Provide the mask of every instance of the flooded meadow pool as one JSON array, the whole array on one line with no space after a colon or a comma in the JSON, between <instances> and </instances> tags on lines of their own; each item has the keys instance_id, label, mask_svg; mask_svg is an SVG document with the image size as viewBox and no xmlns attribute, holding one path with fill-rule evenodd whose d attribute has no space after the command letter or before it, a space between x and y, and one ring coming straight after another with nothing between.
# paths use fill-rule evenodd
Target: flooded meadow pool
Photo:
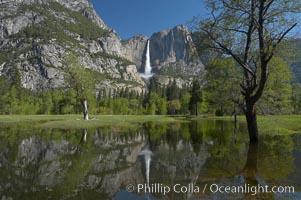
<instances>
[{"instance_id":1,"label":"flooded meadow pool","mask_svg":"<svg viewBox=\"0 0 301 200\"><path fill-rule=\"evenodd\" d=\"M231 121L213 120L202 119L179 123L147 123L137 129L127 130L120 130L110 126L96 129L71 130L30 128L30 124L24 124L12 127L0 126L0 199L104 199L127 200L162 199L262 199L301 199L301 135L277 136L261 136L259 144L249 144L245 124L235 124ZM294 186L294 192L262 192L255 194L251 187L259 186L276 187ZM248 193L237 193L224 191L228 185L231 189L244 186L251 189ZM169 192L162 192L169 188Z\"/></svg>"}]
</instances>

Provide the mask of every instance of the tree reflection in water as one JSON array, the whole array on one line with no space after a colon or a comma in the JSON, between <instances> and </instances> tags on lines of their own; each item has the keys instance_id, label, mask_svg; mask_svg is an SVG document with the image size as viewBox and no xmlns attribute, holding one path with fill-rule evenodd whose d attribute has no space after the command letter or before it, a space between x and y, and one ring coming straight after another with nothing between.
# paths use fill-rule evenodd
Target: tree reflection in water
<instances>
[{"instance_id":1,"label":"tree reflection in water","mask_svg":"<svg viewBox=\"0 0 301 200\"><path fill-rule=\"evenodd\" d=\"M0 135L0 192L2 196L18 199L43 199L47 198L58 199L76 199L80 198L91 199L143 199L147 197L151 199L240 199L276 199L288 197L280 194L261 194L254 196L250 194L213 194L208 191L204 194L180 194L170 193L165 196L158 194L147 195L127 192L124 189L127 184L148 183L160 183L171 186L178 183L182 185L192 184L202 188L205 184L236 185L248 184L252 186L257 185L294 185L300 192L301 176L299 163L294 160L301 156L300 149L300 141L294 136L261 136L261 141L257 144L249 144L245 125L238 123L236 128L231 121L211 120L202 119L183 123L147 123L141 128L117 131L112 127L105 127L97 129L71 130L33 129L29 127L17 127L1 128ZM139 154L147 149L151 152L151 160L144 155L143 159L138 159Z\"/></svg>"}]
</instances>

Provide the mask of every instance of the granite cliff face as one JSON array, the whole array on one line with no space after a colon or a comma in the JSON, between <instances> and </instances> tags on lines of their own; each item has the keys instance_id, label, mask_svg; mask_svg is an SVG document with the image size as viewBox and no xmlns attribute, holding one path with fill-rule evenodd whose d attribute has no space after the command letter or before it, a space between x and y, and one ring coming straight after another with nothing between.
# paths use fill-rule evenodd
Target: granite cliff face
<instances>
[{"instance_id":1,"label":"granite cliff face","mask_svg":"<svg viewBox=\"0 0 301 200\"><path fill-rule=\"evenodd\" d=\"M203 77L204 73L204 66L199 58L196 54L196 49L191 35L186 26L180 25L170 29L164 30L153 34L150 38L143 35L137 35L128 40L123 42L123 45L125 49L124 56L136 64L138 71L143 72L145 64L145 57L147 41L150 40L150 55L152 71L156 73L154 77L159 84L164 85L168 85L175 78L177 85L181 87L184 84L190 84L194 76Z\"/></svg>"},{"instance_id":2,"label":"granite cliff face","mask_svg":"<svg viewBox=\"0 0 301 200\"><path fill-rule=\"evenodd\" d=\"M20 73L22 86L32 90L46 90L49 88L56 88L64 85L64 74L62 71L63 63L68 53L73 52L78 58L84 67L102 75L103 79L97 80L98 87L115 88L126 87L139 92L145 90L145 83L140 77L136 67L133 63L124 56L124 49L120 39L114 31L107 27L103 21L97 15L89 1L85 0L42 0L8 1L2 0L0 6L6 9L1 9L0 16L0 75L11 76L16 67Z\"/></svg>"},{"instance_id":3,"label":"granite cliff face","mask_svg":"<svg viewBox=\"0 0 301 200\"><path fill-rule=\"evenodd\" d=\"M163 66L169 63L175 63L173 62L184 61L187 65L189 62L190 54L193 49L193 42L190 34L185 26L176 26L174 28L155 33L151 36L150 41L151 60L152 66Z\"/></svg>"},{"instance_id":4,"label":"granite cliff face","mask_svg":"<svg viewBox=\"0 0 301 200\"><path fill-rule=\"evenodd\" d=\"M124 51L124 56L136 64L138 71L142 72L143 71L143 67L145 64L145 58L146 48L147 42L149 38L147 36L143 35L137 35L125 41L123 41Z\"/></svg>"},{"instance_id":5,"label":"granite cliff face","mask_svg":"<svg viewBox=\"0 0 301 200\"><path fill-rule=\"evenodd\" d=\"M97 81L98 88L120 88L125 87L140 92L146 90L146 85L138 73L143 72L147 40L150 40L151 63L156 74L155 78L162 84L168 84L170 79L176 78L179 86L189 82L192 76L203 74L203 64L197 59L192 59L194 48L191 36L186 27L180 26L153 34L150 39L143 35L137 35L127 41L122 41L114 30L110 29L97 14L88 0L0 0L0 15L0 75L11 77L14 70L18 69L23 87L37 91L64 86L63 64L69 51L75 53L83 67L100 74L102 78Z\"/></svg>"},{"instance_id":6,"label":"granite cliff face","mask_svg":"<svg viewBox=\"0 0 301 200\"><path fill-rule=\"evenodd\" d=\"M193 42L191 34L185 26L181 25L173 28L156 33L153 34L150 39L150 44L151 62L153 69L157 74L155 77L159 83L165 85L169 83L171 79L176 78L176 81L179 86L191 83L194 76L202 77L204 73L204 66L196 54L196 49Z\"/></svg>"},{"instance_id":7,"label":"granite cliff face","mask_svg":"<svg viewBox=\"0 0 301 200\"><path fill-rule=\"evenodd\" d=\"M93 21L96 25L100 27L100 28L109 29L106 25L101 18L99 18L93 7L89 1L85 0L1 0L0 3L1 7L10 8L2 11L3 12L7 14L11 14L9 18L8 19L4 21L20 22L20 20L15 21L14 19L21 18L25 19L21 15L21 17L16 16L16 18L10 17L14 15L12 15L11 11L14 11L19 10L19 6L21 6L33 4L42 4L45 6L49 5L49 3L59 3L68 9L78 12L82 13L84 16ZM21 27L17 24L13 24L15 29L16 28L20 28ZM28 25L27 23L23 24L24 27ZM18 13L13 13L16 14Z\"/></svg>"}]
</instances>

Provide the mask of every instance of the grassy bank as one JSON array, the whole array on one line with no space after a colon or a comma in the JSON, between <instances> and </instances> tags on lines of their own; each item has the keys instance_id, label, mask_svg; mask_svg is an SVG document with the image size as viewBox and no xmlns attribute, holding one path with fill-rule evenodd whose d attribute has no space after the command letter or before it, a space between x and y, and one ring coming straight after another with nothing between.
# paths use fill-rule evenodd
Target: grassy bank
<instances>
[{"instance_id":1,"label":"grassy bank","mask_svg":"<svg viewBox=\"0 0 301 200\"><path fill-rule=\"evenodd\" d=\"M127 127L133 127L137 125L137 124L141 124L147 122L174 122L185 119L182 117L176 117L156 115L102 115L90 116L90 121L84 121L82 115L4 115L0 117L0 124L5 125L26 124L30 123L34 126L45 128L60 128L64 129L79 128L94 128L106 126Z\"/></svg>"},{"instance_id":2,"label":"grassy bank","mask_svg":"<svg viewBox=\"0 0 301 200\"><path fill-rule=\"evenodd\" d=\"M187 120L198 120L205 117L194 117L186 118L182 116L172 116L150 115L100 115L90 116L91 120L85 122L82 118L82 115L4 115L0 116L0 125L5 126L11 126L15 125L22 124L44 128L78 129L87 128L96 128L106 126L118 127L127 128L134 128L143 123L148 122L158 122L162 123L167 122L175 122ZM297 133L301 133L301 115L284 115L282 116L258 116L258 125L260 134L281 135L292 134ZM229 120L233 121L233 117L226 116L220 117L209 116L205 119L220 120ZM238 120L243 123L245 123L245 119L244 116L238 116Z\"/></svg>"},{"instance_id":3,"label":"grassy bank","mask_svg":"<svg viewBox=\"0 0 301 200\"><path fill-rule=\"evenodd\" d=\"M260 134L279 135L285 135L290 134L301 133L301 115L277 115L273 116L258 116L258 124L259 132ZM227 116L219 117L212 116L207 118L211 119L228 120L234 121L234 117ZM241 122L246 123L245 117L243 116L238 116L237 119Z\"/></svg>"},{"instance_id":4,"label":"grassy bank","mask_svg":"<svg viewBox=\"0 0 301 200\"><path fill-rule=\"evenodd\" d=\"M297 133L301 133L301 115L284 115L282 116L259 116L258 119L258 123L259 131L261 134L280 135L292 134Z\"/></svg>"}]
</instances>

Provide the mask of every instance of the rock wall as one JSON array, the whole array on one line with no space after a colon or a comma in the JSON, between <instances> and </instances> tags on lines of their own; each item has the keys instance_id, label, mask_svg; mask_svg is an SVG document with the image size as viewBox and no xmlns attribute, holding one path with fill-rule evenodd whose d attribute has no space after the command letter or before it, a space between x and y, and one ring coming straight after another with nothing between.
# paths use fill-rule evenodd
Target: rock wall
<instances>
[{"instance_id":1,"label":"rock wall","mask_svg":"<svg viewBox=\"0 0 301 200\"><path fill-rule=\"evenodd\" d=\"M191 51L193 51L193 44L191 36L186 26L180 25L182 26L177 26L171 29L161 31L153 34L150 39L150 44L151 60L152 66L161 66L166 64L171 63L177 62L181 60L188 64L190 59Z\"/></svg>"},{"instance_id":2,"label":"rock wall","mask_svg":"<svg viewBox=\"0 0 301 200\"><path fill-rule=\"evenodd\" d=\"M109 29L106 25L101 18L99 18L97 14L93 8L93 5L87 0L1 0L0 3L1 6L10 7L22 5L27 4L47 4L52 2L56 2L59 3L69 9L75 11L83 13L86 17L90 19L96 24L100 27L105 29Z\"/></svg>"},{"instance_id":3,"label":"rock wall","mask_svg":"<svg viewBox=\"0 0 301 200\"><path fill-rule=\"evenodd\" d=\"M11 76L14 66L19 70L23 87L33 90L45 90L64 86L64 74L62 71L63 63L66 57L67 53L71 51L76 54L83 67L104 75L107 77L98 81L98 88L110 88L114 89L122 87L127 87L138 92L144 91L146 87L144 82L140 77L136 67L131 62L133 54L127 52L123 46L120 39L114 30L108 28L98 16L88 0L42 0L6 1L2 0L0 6L5 8L0 11L0 75ZM48 35L46 27L54 24L58 27L58 31L54 30L52 34ZM91 30L80 30L81 26L90 22L93 27L87 27ZM103 34L97 38L92 34L96 30L103 30Z\"/></svg>"},{"instance_id":4,"label":"rock wall","mask_svg":"<svg viewBox=\"0 0 301 200\"><path fill-rule=\"evenodd\" d=\"M67 53L71 51L75 53L84 68L90 69L106 76L98 82L98 88L116 88L125 87L140 92L146 90L146 85L138 73L144 70L147 40L150 40L150 54L153 70L157 75L156 80L164 85L174 78L178 79L179 86L191 82L193 76L198 76L203 73L203 66L200 60L191 58L195 50L190 33L185 26L179 26L153 34L150 38L143 35L137 35L126 41L122 41L114 30L110 29L97 14L88 0L0 0L0 6L4 8L0 12L0 75L11 76L14 66L20 71L22 85L26 88L33 90L45 90L64 86L64 76L62 69ZM80 30L84 25L93 22L89 30ZM103 30L103 34L96 37L92 32ZM59 29L46 31L49 24Z\"/></svg>"},{"instance_id":5,"label":"rock wall","mask_svg":"<svg viewBox=\"0 0 301 200\"><path fill-rule=\"evenodd\" d=\"M136 64L138 71L142 72L143 68L143 67L145 64L145 58L146 48L147 42L149 38L147 36L143 35L137 35L125 41L123 41L123 45L124 49L123 55L130 60Z\"/></svg>"},{"instance_id":6,"label":"rock wall","mask_svg":"<svg viewBox=\"0 0 301 200\"><path fill-rule=\"evenodd\" d=\"M174 78L178 86L181 87L185 84L191 84L194 77L203 78L205 71L204 66L199 58L196 53L196 49L192 39L191 33L189 32L187 27L181 25L175 27L171 29L164 30L153 34L150 39L150 52L151 62L153 69L156 73L155 78L158 83L162 85L168 85Z\"/></svg>"}]
</instances>

